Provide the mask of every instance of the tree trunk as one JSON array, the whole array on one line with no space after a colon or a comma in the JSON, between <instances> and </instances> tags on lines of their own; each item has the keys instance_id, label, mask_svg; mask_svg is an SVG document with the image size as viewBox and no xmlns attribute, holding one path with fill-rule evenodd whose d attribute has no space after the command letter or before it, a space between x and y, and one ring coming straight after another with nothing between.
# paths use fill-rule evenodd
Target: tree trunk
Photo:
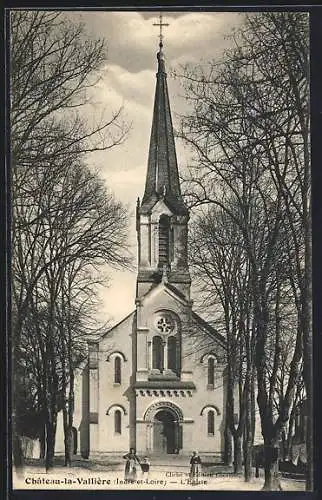
<instances>
[{"instance_id":1,"label":"tree trunk","mask_svg":"<svg viewBox=\"0 0 322 500\"><path fill-rule=\"evenodd\" d=\"M54 463L54 432L53 425L52 421L48 421L47 423L46 421L46 462L45 460L46 471L47 471L53 468Z\"/></svg>"},{"instance_id":2,"label":"tree trunk","mask_svg":"<svg viewBox=\"0 0 322 500\"><path fill-rule=\"evenodd\" d=\"M313 491L314 484L313 479L313 469L314 465L313 460L313 434L312 429L313 421L312 408L308 407L307 423L306 436L306 450L307 466L306 489L308 491Z\"/></svg>"},{"instance_id":3,"label":"tree trunk","mask_svg":"<svg viewBox=\"0 0 322 500\"><path fill-rule=\"evenodd\" d=\"M253 445L252 440L248 437L249 438L245 440L244 445L244 478L246 482L250 481L252 477L252 455Z\"/></svg>"},{"instance_id":4,"label":"tree trunk","mask_svg":"<svg viewBox=\"0 0 322 500\"><path fill-rule=\"evenodd\" d=\"M255 313L256 335L257 333L256 346L255 363L257 371L257 382L258 386L257 393L257 400L260 413L262 434L264 438L264 460L265 482L262 490L273 491L277 491L281 490L278 469L278 458L279 454L277 437L278 431L273 422L272 405L267 391L266 378L267 369L266 365L267 361L265 350L265 342L267 337L268 319L268 315L267 306L263 307L259 304L258 300L256 304ZM269 389L272 390L272 385Z\"/></svg>"},{"instance_id":5,"label":"tree trunk","mask_svg":"<svg viewBox=\"0 0 322 500\"><path fill-rule=\"evenodd\" d=\"M256 406L255 389L255 385L254 381L255 377L255 369L254 366L252 370L251 387L251 430L253 438L254 440L256 425Z\"/></svg>"},{"instance_id":6,"label":"tree trunk","mask_svg":"<svg viewBox=\"0 0 322 500\"><path fill-rule=\"evenodd\" d=\"M61 360L62 366L62 385L64 398L62 411L63 415L64 444L64 464L67 468L71 466L71 445L70 432L71 432L69 424L68 411L67 407L68 403L65 396L66 388L66 370L67 372L66 363L66 349L64 333L64 326L62 322L61 327L62 348ZM62 311L64 316L65 312L64 301L62 297Z\"/></svg>"},{"instance_id":7,"label":"tree trunk","mask_svg":"<svg viewBox=\"0 0 322 500\"><path fill-rule=\"evenodd\" d=\"M307 423L306 444L307 466L306 491L313 491L313 406L313 388L313 383L312 319L312 242L311 181L310 148L309 143L309 125L302 114L302 124L304 148L304 167L303 190L303 212L304 244L305 252L304 257L305 263L301 301L302 305L303 333L303 377L305 385L307 402Z\"/></svg>"},{"instance_id":8,"label":"tree trunk","mask_svg":"<svg viewBox=\"0 0 322 500\"><path fill-rule=\"evenodd\" d=\"M65 431L64 443L65 447L65 466L70 467L72 466L72 430L68 425Z\"/></svg>"},{"instance_id":9,"label":"tree trunk","mask_svg":"<svg viewBox=\"0 0 322 500\"><path fill-rule=\"evenodd\" d=\"M73 343L70 314L71 310L71 304L70 300L71 296L71 289L69 285L68 302L68 306L67 310L68 320L67 324L68 334L67 350L68 354L69 387L68 401L67 416L67 431L67 444L68 452L67 461L69 466L73 465L72 464L72 458L74 451L72 448L73 439L72 430L73 425L74 403L74 372L72 350ZM68 284L71 285L71 283Z\"/></svg>"},{"instance_id":10,"label":"tree trunk","mask_svg":"<svg viewBox=\"0 0 322 500\"><path fill-rule=\"evenodd\" d=\"M67 411L64 403L63 412L63 419L64 439L64 455L65 453L64 464L66 466L70 466L69 457L68 444L69 446L68 437L68 432L67 415Z\"/></svg>"},{"instance_id":11,"label":"tree trunk","mask_svg":"<svg viewBox=\"0 0 322 500\"><path fill-rule=\"evenodd\" d=\"M228 424L226 419L224 435L224 464L230 467L233 463L232 448L232 435Z\"/></svg>"},{"instance_id":12,"label":"tree trunk","mask_svg":"<svg viewBox=\"0 0 322 500\"><path fill-rule=\"evenodd\" d=\"M245 482L250 482L252 475L253 445L254 441L255 423L255 402L254 379L254 368L252 352L253 352L254 332L254 325L250 326L250 318L248 314L246 337L246 353L247 367L245 383L245 415L244 438L244 476Z\"/></svg>"},{"instance_id":13,"label":"tree trunk","mask_svg":"<svg viewBox=\"0 0 322 500\"><path fill-rule=\"evenodd\" d=\"M66 408L64 406L63 410L64 432L64 445L65 457L65 461L64 465L67 467L71 467L72 463L72 456L73 452L72 447L72 429L70 424L69 423L68 412Z\"/></svg>"},{"instance_id":14,"label":"tree trunk","mask_svg":"<svg viewBox=\"0 0 322 500\"><path fill-rule=\"evenodd\" d=\"M18 395L21 384L19 373L19 366L18 360L20 355L20 351L17 344L17 335L14 335L13 340L14 345L13 350L12 360L13 368L13 397L12 404L13 402L12 415L12 449L13 461L15 468L16 472L19 474L23 472L24 464L24 460L21 443L21 438L18 427Z\"/></svg>"},{"instance_id":15,"label":"tree trunk","mask_svg":"<svg viewBox=\"0 0 322 500\"><path fill-rule=\"evenodd\" d=\"M234 427L234 383L232 369L232 363L230 357L230 346L228 346L227 374L227 384L226 407L226 413L224 434L225 440L225 465L233 465L232 448L232 441L234 441L234 450L235 448L235 439L236 431ZM235 450L234 452L234 458L235 456Z\"/></svg>"},{"instance_id":16,"label":"tree trunk","mask_svg":"<svg viewBox=\"0 0 322 500\"><path fill-rule=\"evenodd\" d=\"M39 457L40 459L44 459L46 454L46 427L44 423L39 439L40 443L40 453Z\"/></svg>"},{"instance_id":17,"label":"tree trunk","mask_svg":"<svg viewBox=\"0 0 322 500\"><path fill-rule=\"evenodd\" d=\"M280 475L278 465L279 449L277 443L272 443L268 445L264 445L264 466L265 480L263 490L270 491L281 491L282 489L280 481Z\"/></svg>"},{"instance_id":18,"label":"tree trunk","mask_svg":"<svg viewBox=\"0 0 322 500\"><path fill-rule=\"evenodd\" d=\"M311 327L312 323L311 318L311 293L310 280L311 276L307 276L307 271L305 271L305 289L302 296L303 333L303 376L306 392L307 423L306 442L307 469L306 486L307 491L313 491L313 420L312 396L313 392L312 387L312 334Z\"/></svg>"},{"instance_id":19,"label":"tree trunk","mask_svg":"<svg viewBox=\"0 0 322 500\"><path fill-rule=\"evenodd\" d=\"M234 437L234 474L238 474L242 472L242 436L241 436L237 434Z\"/></svg>"},{"instance_id":20,"label":"tree trunk","mask_svg":"<svg viewBox=\"0 0 322 500\"><path fill-rule=\"evenodd\" d=\"M296 410L298 402L297 398L296 400L295 398L293 405L290 415L288 430L285 446L284 460L288 460L287 461L291 460L292 456L293 435L294 431L295 424Z\"/></svg>"},{"instance_id":21,"label":"tree trunk","mask_svg":"<svg viewBox=\"0 0 322 500\"><path fill-rule=\"evenodd\" d=\"M285 462L287 458L287 437L285 432L284 431L282 435L281 446L281 458L282 462Z\"/></svg>"},{"instance_id":22,"label":"tree trunk","mask_svg":"<svg viewBox=\"0 0 322 500\"><path fill-rule=\"evenodd\" d=\"M57 420L57 416L52 414L48 414L48 419L46 423L46 462L45 460L46 471L47 471L53 468L54 464L55 441L56 428Z\"/></svg>"},{"instance_id":23,"label":"tree trunk","mask_svg":"<svg viewBox=\"0 0 322 500\"><path fill-rule=\"evenodd\" d=\"M252 384L250 379L249 385L246 389L246 412L243 447L244 453L244 478L246 482L249 482L252 476L252 458L253 452L254 432L252 418ZM251 373L250 376L251 379Z\"/></svg>"},{"instance_id":24,"label":"tree trunk","mask_svg":"<svg viewBox=\"0 0 322 500\"><path fill-rule=\"evenodd\" d=\"M14 421L13 426L13 450L12 448L13 454L13 460L16 472L19 474L23 472L24 462L23 455L21 443L21 438L18 433L16 425ZM13 415L12 419L15 420L15 415Z\"/></svg>"}]
</instances>

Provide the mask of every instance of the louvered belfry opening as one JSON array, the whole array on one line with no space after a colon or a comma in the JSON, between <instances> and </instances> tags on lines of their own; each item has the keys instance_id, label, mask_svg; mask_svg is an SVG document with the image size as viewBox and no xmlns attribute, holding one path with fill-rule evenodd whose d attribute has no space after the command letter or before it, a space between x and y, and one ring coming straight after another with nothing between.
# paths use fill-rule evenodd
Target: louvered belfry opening
<instances>
[{"instance_id":1,"label":"louvered belfry opening","mask_svg":"<svg viewBox=\"0 0 322 500\"><path fill-rule=\"evenodd\" d=\"M163 267L165 265L169 265L170 237L169 239L170 233L170 221L168 216L162 214L159 221L159 267Z\"/></svg>"}]
</instances>

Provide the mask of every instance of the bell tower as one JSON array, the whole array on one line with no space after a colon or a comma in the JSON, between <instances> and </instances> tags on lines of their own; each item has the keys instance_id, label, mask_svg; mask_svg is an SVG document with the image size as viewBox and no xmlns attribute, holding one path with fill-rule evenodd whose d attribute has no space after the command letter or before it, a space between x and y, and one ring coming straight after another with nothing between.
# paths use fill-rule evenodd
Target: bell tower
<instances>
[{"instance_id":1,"label":"bell tower","mask_svg":"<svg viewBox=\"0 0 322 500\"><path fill-rule=\"evenodd\" d=\"M137 300L148 292L153 285L165 279L171 284L189 300L191 282L188 265L187 254L187 246L189 213L181 194L173 129L167 83L167 75L165 69L165 59L163 51L163 45L162 26L166 26L160 17L160 41L157 56L158 65L156 76L156 85L145 189L142 201L138 199L136 210L136 224L138 244L138 259Z\"/></svg>"}]
</instances>

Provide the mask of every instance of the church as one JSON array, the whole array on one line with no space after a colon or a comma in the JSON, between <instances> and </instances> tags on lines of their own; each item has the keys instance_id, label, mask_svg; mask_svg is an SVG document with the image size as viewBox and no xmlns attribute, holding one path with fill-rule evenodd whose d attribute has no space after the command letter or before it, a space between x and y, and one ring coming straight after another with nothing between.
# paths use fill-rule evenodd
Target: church
<instances>
[{"instance_id":1,"label":"church","mask_svg":"<svg viewBox=\"0 0 322 500\"><path fill-rule=\"evenodd\" d=\"M157 58L156 87L144 194L142 200L138 200L136 210L136 224L138 251L138 263L135 304L131 313L94 342L89 342L88 359L78 371L75 390L74 433L74 451L87 458L95 454L123 454L133 447L139 455L188 454L197 449L201 455L222 456L224 449L225 401L225 338L195 312L190 294L191 284L188 262L188 230L189 212L181 194L162 40L161 36ZM57 428L56 452L63 451L63 433Z\"/></svg>"}]
</instances>

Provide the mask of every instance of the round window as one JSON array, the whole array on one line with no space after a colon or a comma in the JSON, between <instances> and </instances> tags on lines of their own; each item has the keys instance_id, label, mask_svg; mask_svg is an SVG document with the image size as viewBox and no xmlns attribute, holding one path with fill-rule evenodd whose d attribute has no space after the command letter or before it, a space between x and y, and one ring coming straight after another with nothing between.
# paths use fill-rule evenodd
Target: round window
<instances>
[{"instance_id":1,"label":"round window","mask_svg":"<svg viewBox=\"0 0 322 500\"><path fill-rule=\"evenodd\" d=\"M159 332L164 334L168 334L174 331L175 327L175 322L173 318L170 314L162 313L157 316L155 323L156 327Z\"/></svg>"}]
</instances>

